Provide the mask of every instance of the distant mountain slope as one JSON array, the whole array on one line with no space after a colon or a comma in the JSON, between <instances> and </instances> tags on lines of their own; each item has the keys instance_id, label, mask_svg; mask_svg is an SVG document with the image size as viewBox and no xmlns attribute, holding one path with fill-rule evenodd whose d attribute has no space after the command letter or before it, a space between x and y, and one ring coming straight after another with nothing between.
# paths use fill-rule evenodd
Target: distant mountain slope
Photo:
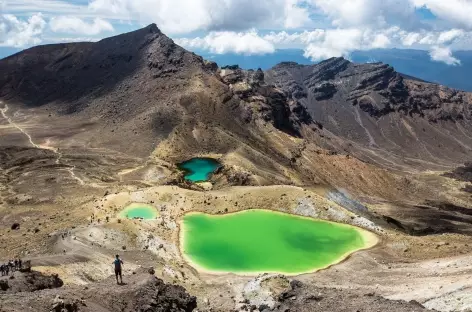
<instances>
[{"instance_id":1,"label":"distant mountain slope","mask_svg":"<svg viewBox=\"0 0 472 312\"><path fill-rule=\"evenodd\" d=\"M378 49L367 51L357 51L352 53L351 57L354 62L364 63L373 61L386 63L392 66L399 72L416 77L420 78L427 81L466 91L472 91L472 81L470 78L470 73L472 69L472 51L455 51L453 56L461 61L461 65L455 66L451 66L441 62L432 61L429 55L428 51L405 49Z\"/></svg>"},{"instance_id":2,"label":"distant mountain slope","mask_svg":"<svg viewBox=\"0 0 472 312\"><path fill-rule=\"evenodd\" d=\"M398 72L427 81L466 91L472 91L472 81L469 77L472 67L472 51L455 51L453 55L463 63L459 66L452 66L439 62L432 61L427 51L406 49L377 49L366 51L356 51L350 54L350 59L356 63L361 63L380 62L388 64L394 67ZM196 51L199 54L206 58L216 62L220 66L239 64L241 68L248 69L255 69L260 68L267 70L281 62L286 61L291 61L306 65L315 64L303 56L303 50L291 49L281 49L272 54L247 56L241 55L229 54L219 55L206 52Z\"/></svg>"},{"instance_id":3,"label":"distant mountain slope","mask_svg":"<svg viewBox=\"0 0 472 312\"><path fill-rule=\"evenodd\" d=\"M354 64L342 58L333 58L314 65L300 65L290 62L282 63L266 72L266 80L285 91L288 96L306 106L309 113L329 131L364 149L364 159L370 159L387 164L411 164L416 162L416 166L429 163L435 163L446 166L462 162L470 157L472 150L472 138L469 134L472 130L472 94L417 80L406 79L391 67L382 63L368 64Z\"/></svg>"}]
</instances>

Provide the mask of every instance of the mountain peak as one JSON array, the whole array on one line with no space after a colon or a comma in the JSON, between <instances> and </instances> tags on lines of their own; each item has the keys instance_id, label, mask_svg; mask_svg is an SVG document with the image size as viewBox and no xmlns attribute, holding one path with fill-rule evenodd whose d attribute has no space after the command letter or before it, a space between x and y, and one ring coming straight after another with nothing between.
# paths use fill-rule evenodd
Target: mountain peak
<instances>
[{"instance_id":1,"label":"mountain peak","mask_svg":"<svg viewBox=\"0 0 472 312\"><path fill-rule=\"evenodd\" d=\"M149 30L150 33L160 33L160 30L155 23L153 23L149 25L144 28L145 29Z\"/></svg>"}]
</instances>

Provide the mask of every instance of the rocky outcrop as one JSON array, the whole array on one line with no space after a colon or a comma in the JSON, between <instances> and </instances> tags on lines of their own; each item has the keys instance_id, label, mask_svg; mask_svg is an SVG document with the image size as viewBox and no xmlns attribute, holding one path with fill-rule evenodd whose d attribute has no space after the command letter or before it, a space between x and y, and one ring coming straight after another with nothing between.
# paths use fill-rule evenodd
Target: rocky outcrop
<instances>
[{"instance_id":1,"label":"rocky outcrop","mask_svg":"<svg viewBox=\"0 0 472 312\"><path fill-rule=\"evenodd\" d=\"M326 100L332 98L333 96L337 91L336 85L330 82L324 82L314 87L313 90L314 96L316 100Z\"/></svg>"},{"instance_id":2,"label":"rocky outcrop","mask_svg":"<svg viewBox=\"0 0 472 312\"><path fill-rule=\"evenodd\" d=\"M459 167L450 172L445 173L444 176L455 179L459 181L470 182L472 182L472 162L467 162L469 163L464 164L464 166Z\"/></svg>"},{"instance_id":3,"label":"rocky outcrop","mask_svg":"<svg viewBox=\"0 0 472 312\"><path fill-rule=\"evenodd\" d=\"M285 92L265 82L265 74L261 69L244 71L238 67L223 67L220 72L221 79L230 86L231 90L245 103L246 110L248 113L246 120L248 121L256 118L260 118L267 122L271 123L278 129L296 136L300 136L303 125L313 127L313 121L303 105L296 101L292 101Z\"/></svg>"},{"instance_id":4,"label":"rocky outcrop","mask_svg":"<svg viewBox=\"0 0 472 312\"><path fill-rule=\"evenodd\" d=\"M196 298L192 296L189 296L185 289L180 286L168 285L161 280L151 276L146 286L138 290L135 295L134 300L128 303L128 307L127 311L141 311L156 312L167 311L190 312L197 308Z\"/></svg>"},{"instance_id":5,"label":"rocky outcrop","mask_svg":"<svg viewBox=\"0 0 472 312\"><path fill-rule=\"evenodd\" d=\"M398 112L410 116L416 115L427 118L431 123L443 120L462 120L471 116L470 106L472 102L470 94L441 86L412 79L406 79L389 65L380 63L364 64L354 64L342 58L333 58L315 65L305 66L294 63L282 63L268 71L269 81L284 90L290 98L320 101L346 101L354 106L358 105L360 109L373 117L379 118L394 112ZM333 100L334 95L338 93L338 84L344 90Z\"/></svg>"},{"instance_id":6,"label":"rocky outcrop","mask_svg":"<svg viewBox=\"0 0 472 312\"><path fill-rule=\"evenodd\" d=\"M17 272L9 276L0 277L0 292L3 291L8 293L31 292L40 290L58 288L63 286L63 282L58 275L54 275L48 276L36 271L26 272Z\"/></svg>"},{"instance_id":7,"label":"rocky outcrop","mask_svg":"<svg viewBox=\"0 0 472 312\"><path fill-rule=\"evenodd\" d=\"M275 306L271 311L298 311L302 312L315 311L364 311L368 312L381 311L416 312L430 311L414 300L410 302L389 300L381 297L373 293L362 295L356 294L348 290L321 288L306 285L296 280L290 281L290 289L285 291L279 295L278 300Z\"/></svg>"},{"instance_id":8,"label":"rocky outcrop","mask_svg":"<svg viewBox=\"0 0 472 312\"><path fill-rule=\"evenodd\" d=\"M197 306L196 298L189 295L183 287L168 284L148 273L139 271L127 278L125 286L117 286L113 276L99 283L93 283L86 286L72 286L55 289L45 292L32 292L27 295L6 293L2 295L0 302L0 310L9 312L24 311L32 307L37 311L100 312L118 311L129 312L141 311L152 312L190 312L195 310Z\"/></svg>"}]
</instances>

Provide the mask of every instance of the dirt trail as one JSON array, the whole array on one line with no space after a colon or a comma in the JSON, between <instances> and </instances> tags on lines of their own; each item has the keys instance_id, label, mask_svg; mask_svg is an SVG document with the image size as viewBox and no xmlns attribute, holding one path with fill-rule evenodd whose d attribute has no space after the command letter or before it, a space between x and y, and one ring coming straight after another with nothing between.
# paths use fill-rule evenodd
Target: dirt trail
<instances>
[{"instance_id":1,"label":"dirt trail","mask_svg":"<svg viewBox=\"0 0 472 312\"><path fill-rule=\"evenodd\" d=\"M32 138L24 129L19 126L9 117L6 114L8 110L8 105L6 104L5 103L4 108L0 109L1 115L2 113L2 117L8 121L8 123L17 129L22 133L28 138L29 142L33 147L37 148L41 148L41 147L33 142ZM0 101L0 104L4 103Z\"/></svg>"},{"instance_id":2,"label":"dirt trail","mask_svg":"<svg viewBox=\"0 0 472 312\"><path fill-rule=\"evenodd\" d=\"M34 147L40 149L46 149L51 151L55 153L57 158L55 163L60 166L63 155L59 150L59 148L51 147L47 146L43 146L36 144L31 136L25 129L21 127L12 120L7 114L9 108L7 104L4 104L4 106L0 111L3 118L12 126L18 130L27 137L30 144ZM80 185L85 185L85 182L75 174L76 166L71 166L64 164L63 165L67 166L64 170L68 171L72 179L76 180ZM1 100L0 105L4 103Z\"/></svg>"}]
</instances>

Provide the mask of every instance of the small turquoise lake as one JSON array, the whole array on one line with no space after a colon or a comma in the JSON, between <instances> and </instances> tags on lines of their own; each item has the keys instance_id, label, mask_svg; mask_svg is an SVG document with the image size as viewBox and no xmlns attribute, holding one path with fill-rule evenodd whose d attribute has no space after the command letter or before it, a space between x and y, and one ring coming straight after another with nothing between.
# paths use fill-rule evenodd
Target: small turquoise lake
<instances>
[{"instance_id":1,"label":"small turquoise lake","mask_svg":"<svg viewBox=\"0 0 472 312\"><path fill-rule=\"evenodd\" d=\"M159 215L157 209L153 207L152 206L140 203L134 203L126 207L119 213L119 217L122 218L132 219L139 218L137 219L151 220L156 219L158 215Z\"/></svg>"},{"instance_id":2,"label":"small turquoise lake","mask_svg":"<svg viewBox=\"0 0 472 312\"><path fill-rule=\"evenodd\" d=\"M201 182L208 181L213 173L222 165L216 160L211 158L194 158L187 161L181 163L177 165L179 169L185 171L185 179L191 182Z\"/></svg>"}]
</instances>

